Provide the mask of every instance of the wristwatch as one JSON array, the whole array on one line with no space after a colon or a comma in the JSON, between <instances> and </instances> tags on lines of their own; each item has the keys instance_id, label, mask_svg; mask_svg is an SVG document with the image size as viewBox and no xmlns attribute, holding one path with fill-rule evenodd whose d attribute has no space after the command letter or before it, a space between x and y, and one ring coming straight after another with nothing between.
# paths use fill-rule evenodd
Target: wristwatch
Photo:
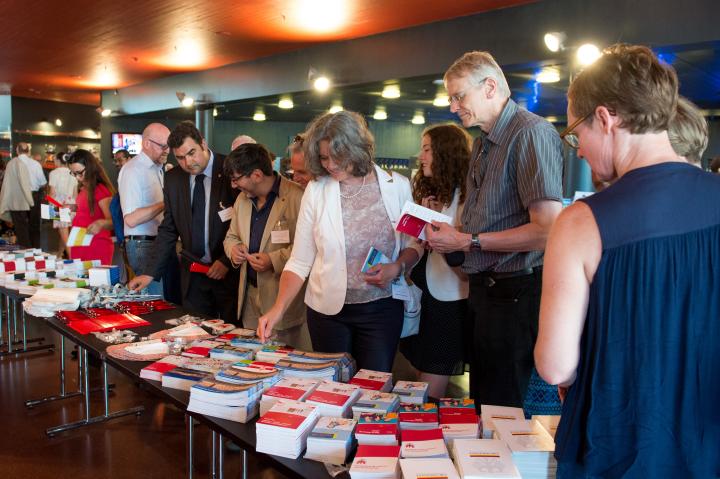
<instances>
[{"instance_id":1,"label":"wristwatch","mask_svg":"<svg viewBox=\"0 0 720 479\"><path fill-rule=\"evenodd\" d=\"M482 246L480 242L479 235L480 234L476 233L471 235L470 250L473 251L482 251Z\"/></svg>"}]
</instances>

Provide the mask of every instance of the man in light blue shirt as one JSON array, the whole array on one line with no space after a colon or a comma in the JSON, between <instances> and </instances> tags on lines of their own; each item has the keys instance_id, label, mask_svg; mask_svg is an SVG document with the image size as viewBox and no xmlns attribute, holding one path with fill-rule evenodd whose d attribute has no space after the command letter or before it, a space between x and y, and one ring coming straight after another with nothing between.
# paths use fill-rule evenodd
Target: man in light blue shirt
<instances>
[{"instance_id":1,"label":"man in light blue shirt","mask_svg":"<svg viewBox=\"0 0 720 479\"><path fill-rule=\"evenodd\" d=\"M30 150L30 145L21 141L17 148L18 159L23 163L27 170L32 193L33 203L28 214L29 239L30 243L23 246L38 248L40 245L40 228L41 222L40 205L43 201L43 187L48 183L40 163L29 156Z\"/></svg>"},{"instance_id":2,"label":"man in light blue shirt","mask_svg":"<svg viewBox=\"0 0 720 479\"><path fill-rule=\"evenodd\" d=\"M164 173L163 167L169 152L167 141L170 132L168 128L158 123L152 123L143 130L142 151L126 163L120 171L118 178L118 186L124 221L125 248L129 265L137 276L146 274L152 253L152 245L163 217L163 195ZM147 287L149 293L162 295L162 281L153 281Z\"/></svg>"}]
</instances>

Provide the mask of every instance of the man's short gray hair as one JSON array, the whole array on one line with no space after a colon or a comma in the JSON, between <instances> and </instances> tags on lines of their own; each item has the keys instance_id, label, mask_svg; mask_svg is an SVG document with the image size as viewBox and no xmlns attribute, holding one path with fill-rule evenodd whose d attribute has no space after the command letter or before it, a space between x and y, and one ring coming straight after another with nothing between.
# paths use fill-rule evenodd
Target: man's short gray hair
<instances>
[{"instance_id":1,"label":"man's short gray hair","mask_svg":"<svg viewBox=\"0 0 720 479\"><path fill-rule=\"evenodd\" d=\"M496 80L500 93L504 96L509 97L511 93L506 79L502 70L493 57L489 52L479 51L472 51L464 54L453 63L447 70L444 75L444 81L446 85L450 78L458 78L467 77L473 86L477 86L485 79L490 77Z\"/></svg>"},{"instance_id":2,"label":"man's short gray hair","mask_svg":"<svg viewBox=\"0 0 720 479\"><path fill-rule=\"evenodd\" d=\"M320 141L329 141L330 154L340 168L357 177L365 176L371 169L375 150L374 138L367 125L366 121L360 114L349 111L341 111L336 113L326 113L313 120L305 134L304 148L306 161L310 171L315 177L319 177L328 175L320 160Z\"/></svg>"},{"instance_id":3,"label":"man's short gray hair","mask_svg":"<svg viewBox=\"0 0 720 479\"><path fill-rule=\"evenodd\" d=\"M231 151L235 149L243 144L257 144L256 140L251 137L247 135L239 135L232 141L231 146Z\"/></svg>"}]
</instances>

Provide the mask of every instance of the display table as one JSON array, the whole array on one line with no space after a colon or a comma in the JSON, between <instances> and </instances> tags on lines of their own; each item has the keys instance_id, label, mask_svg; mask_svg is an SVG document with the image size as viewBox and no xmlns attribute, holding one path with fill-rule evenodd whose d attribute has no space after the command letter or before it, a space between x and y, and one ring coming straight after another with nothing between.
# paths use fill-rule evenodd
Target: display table
<instances>
[{"instance_id":1,"label":"display table","mask_svg":"<svg viewBox=\"0 0 720 479\"><path fill-rule=\"evenodd\" d=\"M52 436L66 430L106 421L123 416L142 413L142 407L114 412L109 411L109 392L110 386L107 381L107 365L111 366L129 377L136 382L142 383L145 388L166 401L185 411L186 417L187 477L193 477L193 423L198 422L213 430L213 449L212 454L213 474L222 477L223 459L223 440L230 440L242 448L244 460L247 452L270 464L288 477L321 479L330 477L322 463L303 459L294 460L256 452L255 419L246 424L239 423L188 412L189 392L162 387L160 382L140 378L140 371L151 362L119 360L108 356L105 351L108 345L91 334L83 335L70 328L58 318L32 318L37 321L42 321L62 336L62 349L64 354L64 339L67 338L78 346L78 365L82 379L80 391L66 394L64 390L64 358L61 363L61 396L57 396L36 400L35 405L51 400L75 396L83 396L85 405L85 418L76 422L50 428L46 432ZM89 395L89 379L88 354L100 358L103 376L104 414L91 417ZM142 336L146 336L154 332L170 328L164 321L171 318L182 316L186 312L179 306L177 309L160 311L142 317L152 324L132 329ZM247 477L247 466L243 463L243 477Z\"/></svg>"}]
</instances>

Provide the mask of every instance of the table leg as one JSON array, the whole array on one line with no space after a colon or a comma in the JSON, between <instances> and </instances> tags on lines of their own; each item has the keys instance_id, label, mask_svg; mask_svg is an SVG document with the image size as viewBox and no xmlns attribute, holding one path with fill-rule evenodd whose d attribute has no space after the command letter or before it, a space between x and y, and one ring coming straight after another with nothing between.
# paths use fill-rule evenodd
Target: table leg
<instances>
[{"instance_id":1,"label":"table leg","mask_svg":"<svg viewBox=\"0 0 720 479\"><path fill-rule=\"evenodd\" d=\"M224 479L224 439L222 434L218 434L219 440L218 463L218 479Z\"/></svg>"},{"instance_id":2,"label":"table leg","mask_svg":"<svg viewBox=\"0 0 720 479\"><path fill-rule=\"evenodd\" d=\"M194 420L192 416L186 414L186 443L187 465L187 478L192 479L193 475L193 434Z\"/></svg>"},{"instance_id":3,"label":"table leg","mask_svg":"<svg viewBox=\"0 0 720 479\"><path fill-rule=\"evenodd\" d=\"M113 419L133 414L140 415L144 410L144 406L140 406L112 413L109 413L109 385L107 379L107 365L103 359L103 374L104 372L103 386L105 406L105 411L104 415L91 417L90 412L90 404L89 369L88 354L85 348L78 347L78 359L82 358L82 365L81 372L83 389L82 392L84 398L85 412L85 419L75 422L49 428L46 430L46 434L51 437L58 433L68 430L74 429L93 424L107 421Z\"/></svg>"},{"instance_id":4,"label":"table leg","mask_svg":"<svg viewBox=\"0 0 720 479\"><path fill-rule=\"evenodd\" d=\"M8 347L6 351L0 351L0 357L12 354L19 354L37 351L50 350L54 350L55 347L53 343L28 347L26 343L33 342L41 342L45 339L43 337L35 338L27 338L26 318L23 308L22 315L22 339L18 340L17 327L17 311L18 305L16 301L4 295L7 303L7 313L5 318L7 325L7 338L6 342L0 345ZM12 302L12 314L14 331L11 334L10 310ZM2 309L0 303L0 310ZM23 347L18 348L20 345Z\"/></svg>"},{"instance_id":5,"label":"table leg","mask_svg":"<svg viewBox=\"0 0 720 479\"><path fill-rule=\"evenodd\" d=\"M212 441L211 448L211 478L216 479L217 475L217 470L216 466L217 458L217 438L218 434L213 429L211 436ZM222 450L222 443L219 448Z\"/></svg>"},{"instance_id":6,"label":"table leg","mask_svg":"<svg viewBox=\"0 0 720 479\"><path fill-rule=\"evenodd\" d=\"M242 479L247 479L248 475L247 470L247 451L243 448L242 454L243 458L242 463Z\"/></svg>"}]
</instances>

